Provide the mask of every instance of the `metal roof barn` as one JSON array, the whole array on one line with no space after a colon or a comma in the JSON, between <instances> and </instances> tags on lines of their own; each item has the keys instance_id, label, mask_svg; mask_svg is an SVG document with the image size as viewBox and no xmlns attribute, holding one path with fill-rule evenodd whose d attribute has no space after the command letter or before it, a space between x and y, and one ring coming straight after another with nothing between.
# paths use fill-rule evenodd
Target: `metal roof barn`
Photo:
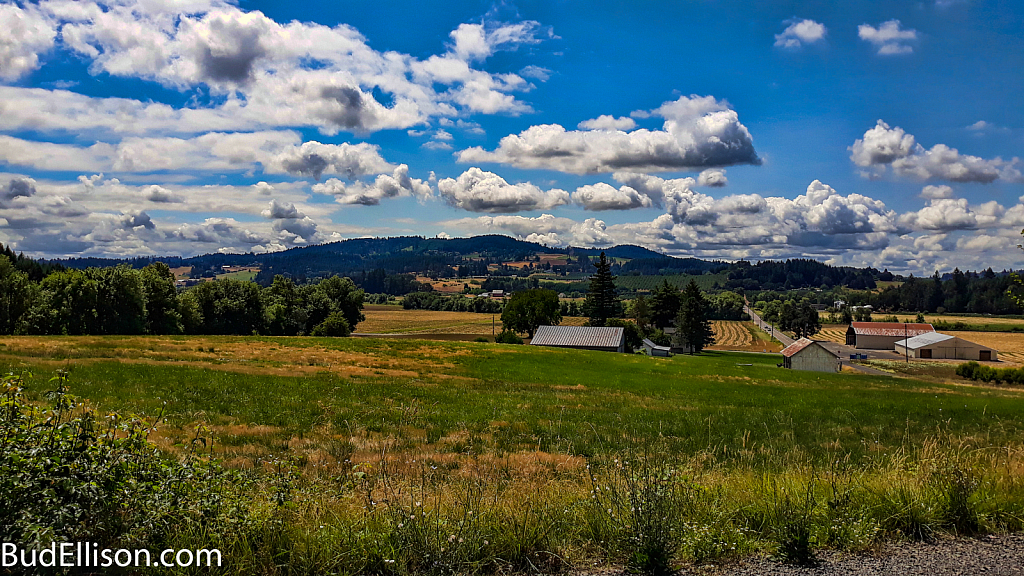
<instances>
[{"instance_id":1,"label":"metal roof barn","mask_svg":"<svg viewBox=\"0 0 1024 576\"><path fill-rule=\"evenodd\" d=\"M841 366L839 353L835 351L833 346L829 346L826 342L812 340L807 338L801 338L781 351L784 357L783 366L789 369L825 372L838 372Z\"/></svg>"},{"instance_id":2,"label":"metal roof barn","mask_svg":"<svg viewBox=\"0 0 1024 576\"><path fill-rule=\"evenodd\" d=\"M896 341L928 333L934 332L933 325L924 323L894 323L872 322L852 322L849 327L846 334L846 344L859 349L879 349L892 350Z\"/></svg>"},{"instance_id":3,"label":"metal roof barn","mask_svg":"<svg viewBox=\"0 0 1024 576\"><path fill-rule=\"evenodd\" d=\"M950 335L938 333L927 333L904 340L900 340L895 343L895 351L900 354L917 359L959 359L989 361L997 361L997 351L993 349Z\"/></svg>"},{"instance_id":4,"label":"metal roof barn","mask_svg":"<svg viewBox=\"0 0 1024 576\"><path fill-rule=\"evenodd\" d=\"M539 326L530 344L536 346L544 346L621 352L625 351L624 329L620 327L553 326Z\"/></svg>"}]
</instances>

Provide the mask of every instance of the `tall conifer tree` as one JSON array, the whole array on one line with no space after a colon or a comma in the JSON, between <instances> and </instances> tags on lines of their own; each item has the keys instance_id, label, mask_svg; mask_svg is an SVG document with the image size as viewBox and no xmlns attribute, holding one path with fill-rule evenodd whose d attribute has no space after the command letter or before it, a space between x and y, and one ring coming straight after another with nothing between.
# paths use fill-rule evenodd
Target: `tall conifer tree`
<instances>
[{"instance_id":1,"label":"tall conifer tree","mask_svg":"<svg viewBox=\"0 0 1024 576\"><path fill-rule=\"evenodd\" d=\"M605 326L609 318L621 317L621 303L618 297L611 270L611 266L603 251L596 265L597 270L592 277L584 305L591 326Z\"/></svg>"},{"instance_id":2,"label":"tall conifer tree","mask_svg":"<svg viewBox=\"0 0 1024 576\"><path fill-rule=\"evenodd\" d=\"M715 338L708 315L710 304L700 290L695 281L691 279L684 289L682 295L682 301L676 321L677 331L675 335L676 344L681 347L689 347L690 353L700 353L705 347L715 343Z\"/></svg>"}]
</instances>

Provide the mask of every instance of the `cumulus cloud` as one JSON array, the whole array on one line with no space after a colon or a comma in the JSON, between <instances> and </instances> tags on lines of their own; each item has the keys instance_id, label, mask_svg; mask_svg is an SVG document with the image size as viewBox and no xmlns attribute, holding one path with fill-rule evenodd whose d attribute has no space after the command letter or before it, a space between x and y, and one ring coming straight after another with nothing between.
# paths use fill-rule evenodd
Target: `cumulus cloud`
<instances>
[{"instance_id":1,"label":"cumulus cloud","mask_svg":"<svg viewBox=\"0 0 1024 576\"><path fill-rule=\"evenodd\" d=\"M179 203L183 202L183 198L175 194L170 190L158 185L150 185L144 189L143 193L145 198L151 202L160 203Z\"/></svg>"},{"instance_id":2,"label":"cumulus cloud","mask_svg":"<svg viewBox=\"0 0 1024 576\"><path fill-rule=\"evenodd\" d=\"M725 169L708 169L701 172L697 179L697 186L710 187L718 188L727 186L728 182Z\"/></svg>"},{"instance_id":3,"label":"cumulus cloud","mask_svg":"<svg viewBox=\"0 0 1024 576\"><path fill-rule=\"evenodd\" d=\"M277 199L273 199L262 213L265 218L272 219L291 219L304 217L295 206L293 203L280 203Z\"/></svg>"},{"instance_id":4,"label":"cumulus cloud","mask_svg":"<svg viewBox=\"0 0 1024 576\"><path fill-rule=\"evenodd\" d=\"M810 19L802 19L804 20L791 21L788 26L782 33L775 35L775 46L786 48L797 48L803 45L817 42L823 39L827 33L826 27L822 24Z\"/></svg>"},{"instance_id":5,"label":"cumulus cloud","mask_svg":"<svg viewBox=\"0 0 1024 576\"><path fill-rule=\"evenodd\" d=\"M126 229L144 228L152 230L156 227L151 218L145 211L130 211L121 215L120 220L120 225Z\"/></svg>"},{"instance_id":6,"label":"cumulus cloud","mask_svg":"<svg viewBox=\"0 0 1024 576\"><path fill-rule=\"evenodd\" d=\"M389 169L393 166L381 157L378 146L365 143L351 144L347 143L337 144L325 144L314 141L310 141L284 151L272 158L268 164L269 172L281 171L297 175L307 176L319 180L324 173L339 174L352 179Z\"/></svg>"},{"instance_id":7,"label":"cumulus cloud","mask_svg":"<svg viewBox=\"0 0 1024 576\"><path fill-rule=\"evenodd\" d=\"M23 178L11 178L0 194L0 198L7 200L11 200L20 197L30 197L36 193L36 186L35 180L25 177Z\"/></svg>"},{"instance_id":8,"label":"cumulus cloud","mask_svg":"<svg viewBox=\"0 0 1024 576\"><path fill-rule=\"evenodd\" d=\"M569 193L558 188L545 191L530 183L511 184L496 174L472 167L461 174L457 179L447 178L440 180L437 185L440 196L451 206L473 212L509 213L523 211L550 209L556 206L567 204L570 200Z\"/></svg>"},{"instance_id":9,"label":"cumulus cloud","mask_svg":"<svg viewBox=\"0 0 1024 576\"><path fill-rule=\"evenodd\" d=\"M920 197L928 199L939 199L952 198L954 194L953 189L947 185L927 185L921 190Z\"/></svg>"},{"instance_id":10,"label":"cumulus cloud","mask_svg":"<svg viewBox=\"0 0 1024 576\"><path fill-rule=\"evenodd\" d=\"M578 128L582 130L606 130L627 131L636 128L637 124L632 118L626 117L616 118L610 115L602 115L597 118L584 121L578 124Z\"/></svg>"},{"instance_id":11,"label":"cumulus cloud","mask_svg":"<svg viewBox=\"0 0 1024 576\"><path fill-rule=\"evenodd\" d=\"M858 34L861 39L870 43L876 48L879 55L890 55L909 54L913 52L913 47L909 44L917 39L917 31L912 29L902 29L900 20L894 19L882 23L876 28L868 24L858 25Z\"/></svg>"},{"instance_id":12,"label":"cumulus cloud","mask_svg":"<svg viewBox=\"0 0 1024 576\"><path fill-rule=\"evenodd\" d=\"M988 159L962 154L956 149L939 143L928 149L915 142L915 138L899 127L891 127L880 119L876 126L870 129L850 147L852 162L866 170L863 174L868 177L883 175L888 165L897 176L926 180L934 179L961 182L991 183L997 180L1020 182L1024 180L1017 166L1020 161L1016 158L1006 162L1000 158Z\"/></svg>"},{"instance_id":13,"label":"cumulus cloud","mask_svg":"<svg viewBox=\"0 0 1024 576\"><path fill-rule=\"evenodd\" d=\"M322 184L317 184L312 187L314 193L334 196L336 202L341 204L378 205L382 199L409 196L424 199L430 196L432 192L430 185L423 180L410 177L408 165L400 164L391 175L384 174L378 175L374 181L368 184L363 182L346 183L334 178L328 180Z\"/></svg>"},{"instance_id":14,"label":"cumulus cloud","mask_svg":"<svg viewBox=\"0 0 1024 576\"><path fill-rule=\"evenodd\" d=\"M523 168L542 168L577 174L607 172L619 170L644 171L690 170L741 164L760 164L749 132L728 105L711 97L683 96L654 110L634 112L634 117L660 117L665 119L662 130L639 129L629 132L614 130L569 131L557 124L532 126L519 134L503 137L494 152L475 147L461 151L458 155L459 162L495 162Z\"/></svg>"},{"instance_id":15,"label":"cumulus cloud","mask_svg":"<svg viewBox=\"0 0 1024 576\"><path fill-rule=\"evenodd\" d=\"M617 189L607 183L599 183L592 185L586 185L579 188L572 194L572 201L588 210L598 211L605 210L624 210L653 206L653 201L649 196L641 194L628 186L622 186Z\"/></svg>"},{"instance_id":16,"label":"cumulus cloud","mask_svg":"<svg viewBox=\"0 0 1024 576\"><path fill-rule=\"evenodd\" d=\"M537 217L511 216L507 215L497 216L485 216L447 221L445 225L476 232L491 233L505 233L526 241L535 242L551 246L603 246L613 243L613 239L608 233L606 224L602 220L591 218L578 222L568 218L558 217L548 214L543 214Z\"/></svg>"},{"instance_id":17,"label":"cumulus cloud","mask_svg":"<svg viewBox=\"0 0 1024 576\"><path fill-rule=\"evenodd\" d=\"M13 3L2 3L0 7L0 30L4 30L0 37L0 79L7 81L15 81L39 67L39 54L47 51L53 47L56 31L54 25L35 8L30 5L24 9Z\"/></svg>"},{"instance_id":18,"label":"cumulus cloud","mask_svg":"<svg viewBox=\"0 0 1024 576\"><path fill-rule=\"evenodd\" d=\"M536 21L460 25L452 34L453 43L446 53L421 59L403 53L375 51L357 30L342 23L334 27L295 21L282 24L257 11L247 11L228 2L192 3L93 1L76 2L47 2L40 10L54 26L60 26L62 45L91 62L90 72L156 81L172 89L185 90L205 85L224 99L218 104L189 111L171 111L188 119L180 130L247 130L289 126L315 126L328 135L341 131L361 133L420 125L432 118L458 116L462 111L517 114L531 109L511 93L528 90L533 86L517 74L490 74L474 65L496 52L542 41ZM53 30L34 44L28 36L10 44L29 62L19 67L35 67L34 52L52 45ZM87 115L93 120L77 118L77 122L111 125L110 106L102 103ZM166 106L133 104L136 115L147 109L167 110ZM146 120L174 127L170 119L147 116ZM46 113L53 129L62 129L58 117ZM383 104L373 94L382 94Z\"/></svg>"},{"instance_id":19,"label":"cumulus cloud","mask_svg":"<svg viewBox=\"0 0 1024 576\"><path fill-rule=\"evenodd\" d=\"M927 206L918 211L905 214L900 217L901 223L916 230L947 232L958 230L969 230L989 226L997 222L1005 211L998 203L991 202L972 208L966 199L937 198L930 200Z\"/></svg>"}]
</instances>

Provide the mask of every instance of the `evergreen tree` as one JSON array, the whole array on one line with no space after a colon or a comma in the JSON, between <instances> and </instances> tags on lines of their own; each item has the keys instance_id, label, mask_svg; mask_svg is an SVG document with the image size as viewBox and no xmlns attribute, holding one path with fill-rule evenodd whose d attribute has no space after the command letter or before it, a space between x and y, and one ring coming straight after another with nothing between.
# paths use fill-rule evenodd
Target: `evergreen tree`
<instances>
[{"instance_id":1,"label":"evergreen tree","mask_svg":"<svg viewBox=\"0 0 1024 576\"><path fill-rule=\"evenodd\" d=\"M670 326L678 314L681 302L681 295L679 291L665 279L662 284L657 288L652 296L651 309L651 315L654 326L658 328L664 328Z\"/></svg>"},{"instance_id":2,"label":"evergreen tree","mask_svg":"<svg viewBox=\"0 0 1024 576\"><path fill-rule=\"evenodd\" d=\"M621 316L621 303L617 295L614 278L611 273L611 267L603 251L596 266L597 270L592 277L584 306L587 315L591 326L605 326L608 319Z\"/></svg>"},{"instance_id":3,"label":"evergreen tree","mask_svg":"<svg viewBox=\"0 0 1024 576\"><path fill-rule=\"evenodd\" d=\"M635 321L637 327L641 332L645 333L651 321L651 312L648 300L643 294L639 294L634 300L632 306L632 316Z\"/></svg>"},{"instance_id":4,"label":"evergreen tree","mask_svg":"<svg viewBox=\"0 0 1024 576\"><path fill-rule=\"evenodd\" d=\"M708 315L710 304L698 287L695 281L691 279L682 292L681 304L676 319L676 327L675 342L677 346L689 349L690 354L699 353L707 346L715 343L715 338Z\"/></svg>"}]
</instances>

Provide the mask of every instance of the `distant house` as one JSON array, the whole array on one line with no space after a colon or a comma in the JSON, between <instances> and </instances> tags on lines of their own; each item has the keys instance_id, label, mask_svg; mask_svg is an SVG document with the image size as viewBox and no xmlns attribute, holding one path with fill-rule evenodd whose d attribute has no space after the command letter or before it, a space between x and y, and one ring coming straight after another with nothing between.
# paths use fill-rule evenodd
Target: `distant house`
<instances>
[{"instance_id":1,"label":"distant house","mask_svg":"<svg viewBox=\"0 0 1024 576\"><path fill-rule=\"evenodd\" d=\"M840 360L841 356L834 343L801 338L781 351L784 358L783 366L790 369L807 371L830 372L839 372L841 368Z\"/></svg>"},{"instance_id":2,"label":"distant house","mask_svg":"<svg viewBox=\"0 0 1024 576\"><path fill-rule=\"evenodd\" d=\"M647 355L651 356L668 357L670 354L670 347L658 345L646 338L642 340L642 345Z\"/></svg>"},{"instance_id":3,"label":"distant house","mask_svg":"<svg viewBox=\"0 0 1024 576\"><path fill-rule=\"evenodd\" d=\"M675 337L678 328L670 327L663 328L663 332L670 337L672 344L670 348L670 351L675 354L691 354L694 352L693 348L684 338L682 343L678 343Z\"/></svg>"},{"instance_id":4,"label":"distant house","mask_svg":"<svg viewBox=\"0 0 1024 576\"><path fill-rule=\"evenodd\" d=\"M932 324L906 323L860 322L852 322L849 327L846 334L846 344L861 349L892 350L896 342L906 338L934 332Z\"/></svg>"},{"instance_id":5,"label":"distant house","mask_svg":"<svg viewBox=\"0 0 1024 576\"><path fill-rule=\"evenodd\" d=\"M955 336L932 332L923 334L904 340L900 340L895 343L894 349L899 354L918 359L957 359L991 361L997 360L997 351L965 340Z\"/></svg>"},{"instance_id":6,"label":"distant house","mask_svg":"<svg viewBox=\"0 0 1024 576\"><path fill-rule=\"evenodd\" d=\"M623 353L625 349L624 329L620 327L552 326L539 326L536 331L530 343L531 345L606 351Z\"/></svg>"}]
</instances>

